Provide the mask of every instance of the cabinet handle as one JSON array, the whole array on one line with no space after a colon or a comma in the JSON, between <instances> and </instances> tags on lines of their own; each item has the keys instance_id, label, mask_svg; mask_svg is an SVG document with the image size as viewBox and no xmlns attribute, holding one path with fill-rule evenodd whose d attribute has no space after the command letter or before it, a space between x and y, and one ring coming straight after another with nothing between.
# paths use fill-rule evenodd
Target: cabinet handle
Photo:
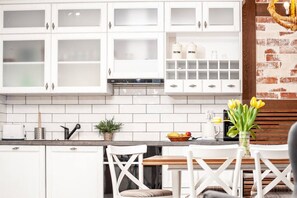
<instances>
[{"instance_id":1,"label":"cabinet handle","mask_svg":"<svg viewBox=\"0 0 297 198\"><path fill-rule=\"evenodd\" d=\"M49 23L46 23L46 28L48 31L49 27Z\"/></svg>"},{"instance_id":2,"label":"cabinet handle","mask_svg":"<svg viewBox=\"0 0 297 198\"><path fill-rule=\"evenodd\" d=\"M54 83L52 83L52 90L54 90L55 86L54 87Z\"/></svg>"},{"instance_id":3,"label":"cabinet handle","mask_svg":"<svg viewBox=\"0 0 297 198\"><path fill-rule=\"evenodd\" d=\"M111 75L111 69L109 67L108 74Z\"/></svg>"},{"instance_id":4,"label":"cabinet handle","mask_svg":"<svg viewBox=\"0 0 297 198\"><path fill-rule=\"evenodd\" d=\"M228 84L230 85L227 85L227 87L232 88L236 86L232 84Z\"/></svg>"},{"instance_id":5,"label":"cabinet handle","mask_svg":"<svg viewBox=\"0 0 297 198\"><path fill-rule=\"evenodd\" d=\"M12 150L19 150L19 147L13 147Z\"/></svg>"},{"instance_id":6,"label":"cabinet handle","mask_svg":"<svg viewBox=\"0 0 297 198\"><path fill-rule=\"evenodd\" d=\"M112 25L110 21L109 24L109 29L111 29Z\"/></svg>"},{"instance_id":7,"label":"cabinet handle","mask_svg":"<svg viewBox=\"0 0 297 198\"><path fill-rule=\"evenodd\" d=\"M52 24L52 28L54 31L55 27L55 24L53 22Z\"/></svg>"},{"instance_id":8,"label":"cabinet handle","mask_svg":"<svg viewBox=\"0 0 297 198\"><path fill-rule=\"evenodd\" d=\"M48 83L46 83L45 86L46 90L48 90Z\"/></svg>"},{"instance_id":9,"label":"cabinet handle","mask_svg":"<svg viewBox=\"0 0 297 198\"><path fill-rule=\"evenodd\" d=\"M204 27L207 28L207 22L205 20L204 25Z\"/></svg>"},{"instance_id":10,"label":"cabinet handle","mask_svg":"<svg viewBox=\"0 0 297 198\"><path fill-rule=\"evenodd\" d=\"M170 87L175 88L178 86L174 84L173 84L171 85L170 86Z\"/></svg>"},{"instance_id":11,"label":"cabinet handle","mask_svg":"<svg viewBox=\"0 0 297 198\"><path fill-rule=\"evenodd\" d=\"M191 84L191 85L188 86L192 88L196 87L196 85L195 84Z\"/></svg>"},{"instance_id":12,"label":"cabinet handle","mask_svg":"<svg viewBox=\"0 0 297 198\"><path fill-rule=\"evenodd\" d=\"M72 147L71 149L70 147L70 150L74 150L73 151L78 149L76 147Z\"/></svg>"},{"instance_id":13,"label":"cabinet handle","mask_svg":"<svg viewBox=\"0 0 297 198\"><path fill-rule=\"evenodd\" d=\"M214 85L210 85L207 87L211 88L215 88L217 86Z\"/></svg>"},{"instance_id":14,"label":"cabinet handle","mask_svg":"<svg viewBox=\"0 0 297 198\"><path fill-rule=\"evenodd\" d=\"M199 20L198 25L199 30L201 26L201 22Z\"/></svg>"}]
</instances>

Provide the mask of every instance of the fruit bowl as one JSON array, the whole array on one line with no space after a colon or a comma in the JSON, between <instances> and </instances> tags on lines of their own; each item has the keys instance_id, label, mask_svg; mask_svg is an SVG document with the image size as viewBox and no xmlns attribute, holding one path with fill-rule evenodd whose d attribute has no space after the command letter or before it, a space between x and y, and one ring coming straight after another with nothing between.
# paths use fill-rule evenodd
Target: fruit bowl
<instances>
[{"instance_id":1,"label":"fruit bowl","mask_svg":"<svg viewBox=\"0 0 297 198\"><path fill-rule=\"evenodd\" d=\"M190 136L186 136L176 137L167 136L168 139L172 142L178 142L189 141L187 140L191 137Z\"/></svg>"}]
</instances>

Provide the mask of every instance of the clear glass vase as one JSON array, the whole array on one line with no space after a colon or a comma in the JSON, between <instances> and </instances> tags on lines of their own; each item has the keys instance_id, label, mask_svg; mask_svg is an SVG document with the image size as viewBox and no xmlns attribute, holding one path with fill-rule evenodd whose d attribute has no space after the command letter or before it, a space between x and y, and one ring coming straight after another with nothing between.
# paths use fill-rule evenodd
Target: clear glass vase
<instances>
[{"instance_id":1,"label":"clear glass vase","mask_svg":"<svg viewBox=\"0 0 297 198\"><path fill-rule=\"evenodd\" d=\"M239 144L242 149L243 149L244 155L245 156L250 156L250 132L248 131L240 131L239 134Z\"/></svg>"}]
</instances>

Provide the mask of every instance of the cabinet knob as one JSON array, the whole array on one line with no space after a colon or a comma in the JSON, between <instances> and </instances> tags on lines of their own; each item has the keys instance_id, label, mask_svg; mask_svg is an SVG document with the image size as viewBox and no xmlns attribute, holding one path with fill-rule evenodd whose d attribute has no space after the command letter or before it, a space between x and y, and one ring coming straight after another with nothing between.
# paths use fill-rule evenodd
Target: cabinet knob
<instances>
[{"instance_id":1,"label":"cabinet knob","mask_svg":"<svg viewBox=\"0 0 297 198\"><path fill-rule=\"evenodd\" d=\"M201 22L199 21L198 21L198 26L199 30L201 26Z\"/></svg>"},{"instance_id":2,"label":"cabinet knob","mask_svg":"<svg viewBox=\"0 0 297 198\"><path fill-rule=\"evenodd\" d=\"M75 147L72 147L69 149L73 151L76 150L78 149Z\"/></svg>"},{"instance_id":3,"label":"cabinet knob","mask_svg":"<svg viewBox=\"0 0 297 198\"><path fill-rule=\"evenodd\" d=\"M19 147L13 147L12 150L19 150Z\"/></svg>"},{"instance_id":4,"label":"cabinet knob","mask_svg":"<svg viewBox=\"0 0 297 198\"><path fill-rule=\"evenodd\" d=\"M111 69L109 67L108 74L111 75Z\"/></svg>"},{"instance_id":5,"label":"cabinet knob","mask_svg":"<svg viewBox=\"0 0 297 198\"><path fill-rule=\"evenodd\" d=\"M109 29L111 29L112 25L110 21L109 24Z\"/></svg>"},{"instance_id":6,"label":"cabinet knob","mask_svg":"<svg viewBox=\"0 0 297 198\"><path fill-rule=\"evenodd\" d=\"M52 90L54 90L55 86L53 82L52 85Z\"/></svg>"},{"instance_id":7,"label":"cabinet knob","mask_svg":"<svg viewBox=\"0 0 297 198\"><path fill-rule=\"evenodd\" d=\"M204 27L207 28L207 23L208 22L204 21Z\"/></svg>"},{"instance_id":8,"label":"cabinet knob","mask_svg":"<svg viewBox=\"0 0 297 198\"><path fill-rule=\"evenodd\" d=\"M49 27L49 23L46 23L46 28L48 31Z\"/></svg>"},{"instance_id":9,"label":"cabinet knob","mask_svg":"<svg viewBox=\"0 0 297 198\"><path fill-rule=\"evenodd\" d=\"M170 86L170 87L175 88L178 86L174 84L173 84L171 85Z\"/></svg>"},{"instance_id":10,"label":"cabinet knob","mask_svg":"<svg viewBox=\"0 0 297 198\"><path fill-rule=\"evenodd\" d=\"M193 88L197 86L198 85L192 84L188 86L192 88Z\"/></svg>"},{"instance_id":11,"label":"cabinet knob","mask_svg":"<svg viewBox=\"0 0 297 198\"><path fill-rule=\"evenodd\" d=\"M55 24L53 22L52 24L52 28L54 31L55 27Z\"/></svg>"},{"instance_id":12,"label":"cabinet knob","mask_svg":"<svg viewBox=\"0 0 297 198\"><path fill-rule=\"evenodd\" d=\"M48 90L48 83L46 83L45 86L46 90Z\"/></svg>"},{"instance_id":13,"label":"cabinet knob","mask_svg":"<svg viewBox=\"0 0 297 198\"><path fill-rule=\"evenodd\" d=\"M232 84L228 84L230 85L227 85L227 87L232 88L236 86Z\"/></svg>"},{"instance_id":14,"label":"cabinet knob","mask_svg":"<svg viewBox=\"0 0 297 198\"><path fill-rule=\"evenodd\" d=\"M214 85L210 85L207 87L211 88L215 88L217 86Z\"/></svg>"}]
</instances>

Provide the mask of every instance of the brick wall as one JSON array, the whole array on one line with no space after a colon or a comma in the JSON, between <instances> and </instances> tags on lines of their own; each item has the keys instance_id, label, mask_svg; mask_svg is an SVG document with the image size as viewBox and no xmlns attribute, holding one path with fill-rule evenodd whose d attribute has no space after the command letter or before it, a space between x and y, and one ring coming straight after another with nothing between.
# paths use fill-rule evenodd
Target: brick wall
<instances>
[{"instance_id":1,"label":"brick wall","mask_svg":"<svg viewBox=\"0 0 297 198\"><path fill-rule=\"evenodd\" d=\"M168 96L163 93L164 91L162 86L125 86L123 87L115 87L114 91L114 95L110 96L8 96L6 101L7 113L7 123L24 123L28 134L28 139L34 139L34 129L37 125L37 114L39 110L42 114L42 119L43 125L46 129L46 139L52 140L57 139L64 139L63 130L60 125L66 126L72 129L76 123L80 123L83 128L70 139L79 140L98 140L102 138L94 127L98 122L105 119L114 117L116 121L123 122L124 125L120 132L115 134L115 140L131 140L135 141L142 140L165 140L167 132L176 131L181 132L192 131L194 136L200 136L205 122L205 113L209 110L214 112L218 116L222 116L223 109L227 108L227 103L228 99L233 98L241 99L239 96Z\"/></svg>"},{"instance_id":2,"label":"brick wall","mask_svg":"<svg viewBox=\"0 0 297 198\"><path fill-rule=\"evenodd\" d=\"M297 99L297 33L289 31L279 25L273 21L272 17L256 17L256 39L257 37L256 45L257 55L256 59L257 63L256 65L257 97L265 99ZM270 2L267 0L256 0L257 3Z\"/></svg>"}]
</instances>

